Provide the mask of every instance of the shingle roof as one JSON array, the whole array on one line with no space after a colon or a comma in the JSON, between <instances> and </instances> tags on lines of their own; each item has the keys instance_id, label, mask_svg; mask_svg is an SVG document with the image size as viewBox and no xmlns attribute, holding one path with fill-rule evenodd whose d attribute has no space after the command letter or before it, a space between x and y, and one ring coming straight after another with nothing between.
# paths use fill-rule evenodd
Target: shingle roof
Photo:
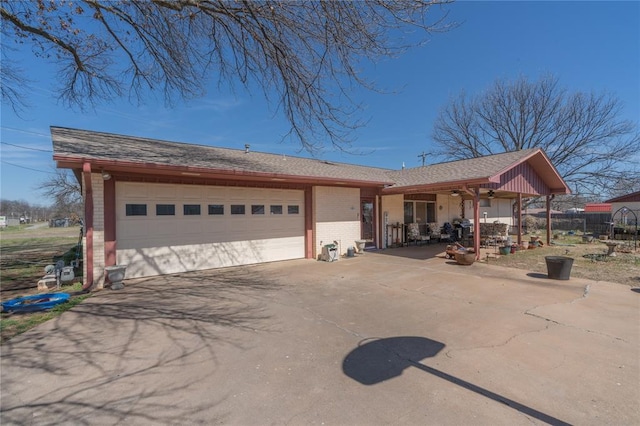
<instances>
[{"instance_id":1,"label":"shingle roof","mask_svg":"<svg viewBox=\"0 0 640 426\"><path fill-rule=\"evenodd\" d=\"M607 200L606 203L611 203L630 202L636 202L640 201L640 191L639 191L627 194Z\"/></svg>"},{"instance_id":2,"label":"shingle roof","mask_svg":"<svg viewBox=\"0 0 640 426\"><path fill-rule=\"evenodd\" d=\"M55 160L69 160L76 159L126 162L132 165L156 164L179 167L192 167L205 169L235 171L270 175L312 178L319 178L375 183L382 185L392 183L386 174L387 169L370 167L298 157L264 153L253 151L246 153L242 150L196 145L82 130L57 127L51 127L54 155Z\"/></svg>"},{"instance_id":3,"label":"shingle roof","mask_svg":"<svg viewBox=\"0 0 640 426\"><path fill-rule=\"evenodd\" d=\"M481 157L442 163L397 171L386 172L388 177L395 182L392 188L397 188L421 185L431 185L439 183L454 182L487 178L494 176L504 171L506 167L509 167L535 153L539 149L528 149L519 151L504 153Z\"/></svg>"},{"instance_id":4,"label":"shingle roof","mask_svg":"<svg viewBox=\"0 0 640 426\"><path fill-rule=\"evenodd\" d=\"M82 167L83 162L88 161L99 167L114 166L129 170L139 169L142 173L146 167L151 172L163 167L181 172L193 170L238 178L242 175L257 179L267 178L306 182L313 181L370 186L385 186L388 192L401 191L405 188L420 186L437 188L438 184L481 183L497 176L517 164L539 153L540 149L531 149L402 170L394 170L291 156L240 150L182 143L60 127L51 127L55 161L69 168Z\"/></svg>"}]
</instances>

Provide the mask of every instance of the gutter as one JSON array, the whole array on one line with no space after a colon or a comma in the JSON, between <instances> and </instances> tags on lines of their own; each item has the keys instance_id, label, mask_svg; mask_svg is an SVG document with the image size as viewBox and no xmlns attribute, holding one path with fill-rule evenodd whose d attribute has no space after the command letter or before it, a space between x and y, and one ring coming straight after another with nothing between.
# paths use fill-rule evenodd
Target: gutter
<instances>
[{"instance_id":1,"label":"gutter","mask_svg":"<svg viewBox=\"0 0 640 426\"><path fill-rule=\"evenodd\" d=\"M236 169L212 169L197 167L117 160L91 159L70 155L54 154L53 158L57 163L57 168L75 168L80 163L88 161L97 169L108 169L113 172L134 173L142 175L159 175L183 177L187 176L208 180L212 179L254 181L264 181L307 184L322 184L349 187L382 187L391 185L395 182L378 180L368 180L364 178L344 178L328 176L307 175L293 175L270 172L258 172Z\"/></svg>"}]
</instances>

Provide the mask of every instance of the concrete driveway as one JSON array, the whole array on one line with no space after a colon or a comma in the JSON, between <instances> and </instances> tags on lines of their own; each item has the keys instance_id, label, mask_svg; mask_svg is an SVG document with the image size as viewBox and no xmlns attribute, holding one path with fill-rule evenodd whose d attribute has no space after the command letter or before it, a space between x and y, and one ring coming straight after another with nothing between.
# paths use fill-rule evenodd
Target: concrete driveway
<instances>
[{"instance_id":1,"label":"concrete driveway","mask_svg":"<svg viewBox=\"0 0 640 426\"><path fill-rule=\"evenodd\" d=\"M452 424L607 424L628 425L640 423L640 294L623 285L577 279L553 281L536 274L478 263L467 267L423 254L435 248L402 248L327 263L305 260L177 275L128 282L124 291L102 291L71 311L2 345L1 424L180 424L292 424Z\"/></svg>"}]
</instances>

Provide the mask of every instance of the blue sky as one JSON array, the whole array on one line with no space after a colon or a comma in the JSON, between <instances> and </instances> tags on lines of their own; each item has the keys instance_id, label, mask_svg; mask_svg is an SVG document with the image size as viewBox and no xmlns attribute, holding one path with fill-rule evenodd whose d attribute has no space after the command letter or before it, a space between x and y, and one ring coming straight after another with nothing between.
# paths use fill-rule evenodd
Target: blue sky
<instances>
[{"instance_id":1,"label":"blue sky","mask_svg":"<svg viewBox=\"0 0 640 426\"><path fill-rule=\"evenodd\" d=\"M512 79L522 75L534 80L545 74L556 75L561 85L572 91L607 91L618 97L624 104L622 117L636 122L640 121L640 2L461 2L451 5L449 18L462 24L449 32L434 34L430 42L401 56L364 69L364 74L393 95L358 91L358 100L366 107L361 117L370 121L354 134L354 148L368 154L353 155L327 150L320 156L325 159L387 168L414 167L422 164L417 154L430 151L430 134L439 110L463 90L469 94L481 93L497 79ZM306 156L298 145L281 143L282 136L288 129L287 124L262 97L262 92L219 92L213 84L208 96L168 109L161 100L150 98L142 105L132 104L125 99L84 113L65 109L55 98L55 67L34 58L28 51L21 66L29 71L28 76L33 82L28 98L32 106L21 118L3 104L1 119L1 198L45 205L50 204L35 188L54 171L49 130L51 125L242 149L249 142L252 150Z\"/></svg>"}]
</instances>

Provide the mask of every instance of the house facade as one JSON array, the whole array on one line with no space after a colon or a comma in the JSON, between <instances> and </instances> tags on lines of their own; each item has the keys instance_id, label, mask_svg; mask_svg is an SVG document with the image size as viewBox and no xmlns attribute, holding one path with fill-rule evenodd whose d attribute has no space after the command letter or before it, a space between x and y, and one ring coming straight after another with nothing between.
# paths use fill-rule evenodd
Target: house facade
<instances>
[{"instance_id":1,"label":"house facade","mask_svg":"<svg viewBox=\"0 0 640 426\"><path fill-rule=\"evenodd\" d=\"M569 194L569 189L542 150L535 149L401 170L394 170L257 152L196 145L58 127L51 127L54 157L58 167L72 169L82 186L85 203L84 288L101 288L104 283L104 267L127 263L127 278L132 278L302 258L317 259L325 245L334 244L341 255L364 239L370 247L382 249L407 241L407 224L417 224L436 233L446 222L463 221L472 225L497 221L514 227L524 197L547 197L547 206L555 194ZM479 248L481 234L476 231L470 245ZM514 235L520 236L522 230L514 229Z\"/></svg>"},{"instance_id":2,"label":"house facade","mask_svg":"<svg viewBox=\"0 0 640 426\"><path fill-rule=\"evenodd\" d=\"M640 191L634 192L605 201L611 205L612 219L615 225L626 226L637 226L640 215Z\"/></svg>"}]
</instances>

